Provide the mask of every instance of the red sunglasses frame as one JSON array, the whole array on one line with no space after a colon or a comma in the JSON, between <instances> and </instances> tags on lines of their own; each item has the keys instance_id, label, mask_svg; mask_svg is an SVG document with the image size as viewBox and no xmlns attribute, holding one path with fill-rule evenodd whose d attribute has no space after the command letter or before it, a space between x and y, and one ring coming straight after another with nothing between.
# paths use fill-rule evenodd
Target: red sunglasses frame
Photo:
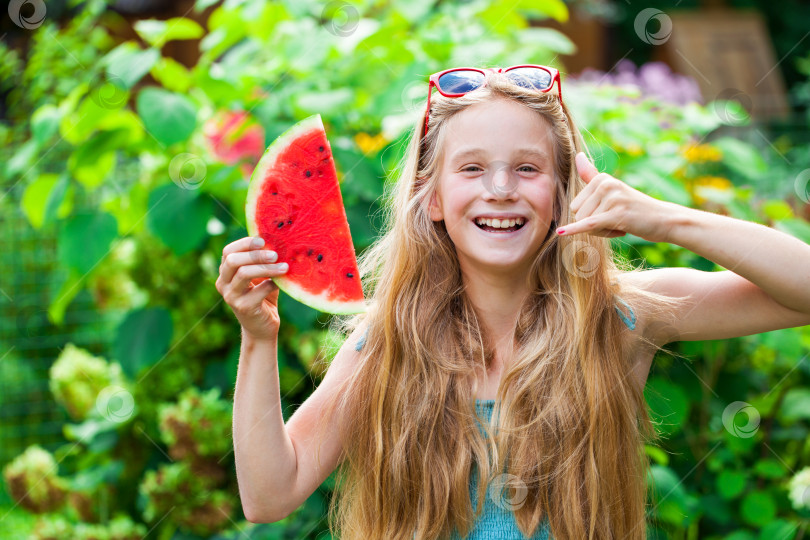
<instances>
[{"instance_id":1,"label":"red sunglasses frame","mask_svg":"<svg viewBox=\"0 0 810 540\"><path fill-rule=\"evenodd\" d=\"M431 96L434 86L442 96L454 98L462 96L470 92L460 93L446 93L441 90L438 82L441 77L447 73L455 71L476 71L486 76L486 71L498 73L504 73L514 69L527 67L543 69L549 73L552 78L551 83L547 89L538 91L544 93L548 93L553 89L555 81L557 84L557 94L562 104L561 81L559 70L548 66L529 64L511 66L507 68L489 68L459 67L451 68L432 74L429 78L429 83L427 103L424 126L423 138L427 134ZM485 77L483 84L476 89L485 87L487 82Z\"/></svg>"}]
</instances>

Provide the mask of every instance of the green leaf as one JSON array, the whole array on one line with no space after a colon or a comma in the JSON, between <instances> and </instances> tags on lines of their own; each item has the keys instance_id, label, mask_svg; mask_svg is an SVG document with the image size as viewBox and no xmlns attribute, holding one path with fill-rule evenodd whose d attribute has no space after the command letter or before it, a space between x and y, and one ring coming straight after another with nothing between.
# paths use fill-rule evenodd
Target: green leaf
<instances>
[{"instance_id":1,"label":"green leaf","mask_svg":"<svg viewBox=\"0 0 810 540\"><path fill-rule=\"evenodd\" d=\"M810 388L799 388L790 389L786 394L783 400L780 412L783 419L788 422L800 419L810 418Z\"/></svg>"},{"instance_id":2,"label":"green leaf","mask_svg":"<svg viewBox=\"0 0 810 540\"><path fill-rule=\"evenodd\" d=\"M184 189L172 183L157 188L149 194L147 222L150 229L163 243L173 250L175 254L182 255L200 246L201 242L208 237L207 228L208 221L213 214L213 201L208 195L201 195L200 190Z\"/></svg>"},{"instance_id":3,"label":"green leaf","mask_svg":"<svg viewBox=\"0 0 810 540\"><path fill-rule=\"evenodd\" d=\"M760 532L759 540L792 540L795 538L799 525L800 524L781 519L776 519L763 527Z\"/></svg>"},{"instance_id":4,"label":"green leaf","mask_svg":"<svg viewBox=\"0 0 810 540\"><path fill-rule=\"evenodd\" d=\"M684 525L698 503L697 499L689 495L682 481L672 469L658 465L652 465L649 470L648 481L653 485L653 500L658 518L664 521L678 525Z\"/></svg>"},{"instance_id":5,"label":"green leaf","mask_svg":"<svg viewBox=\"0 0 810 540\"><path fill-rule=\"evenodd\" d=\"M740 508L741 516L746 523L753 526L760 527L772 521L776 513L776 505L771 495L763 491L756 491L747 494L743 499Z\"/></svg>"},{"instance_id":6,"label":"green leaf","mask_svg":"<svg viewBox=\"0 0 810 540\"><path fill-rule=\"evenodd\" d=\"M346 174L341 183L341 189L348 195L355 195L371 203L383 194L382 176L371 160L358 151L354 147L346 149L333 145L332 150L337 170Z\"/></svg>"},{"instance_id":7,"label":"green leaf","mask_svg":"<svg viewBox=\"0 0 810 540\"><path fill-rule=\"evenodd\" d=\"M63 429L67 439L75 441L82 441L87 444L92 442L97 436L105 432L117 429L117 424L105 418L90 418L79 424L65 424Z\"/></svg>"},{"instance_id":8,"label":"green leaf","mask_svg":"<svg viewBox=\"0 0 810 540\"><path fill-rule=\"evenodd\" d=\"M159 49L153 48L143 50L135 43L129 41L123 43L109 52L100 62L105 66L108 79L115 84L127 89L132 88L143 76L147 74L160 57Z\"/></svg>"},{"instance_id":9,"label":"green leaf","mask_svg":"<svg viewBox=\"0 0 810 540\"><path fill-rule=\"evenodd\" d=\"M664 434L671 434L680 430L688 414L689 408L689 399L679 386L659 377L651 377L644 390L644 394L650 409L651 418L656 424L657 429Z\"/></svg>"},{"instance_id":10,"label":"green leaf","mask_svg":"<svg viewBox=\"0 0 810 540\"><path fill-rule=\"evenodd\" d=\"M58 108L50 104L46 104L37 109L31 117L31 131L35 140L39 145L43 145L48 142L51 138L58 130L61 114Z\"/></svg>"},{"instance_id":11,"label":"green leaf","mask_svg":"<svg viewBox=\"0 0 810 540\"><path fill-rule=\"evenodd\" d=\"M146 128L158 141L167 146L188 139L194 130L196 123L196 109L194 103L183 95L156 88L146 88L139 93L136 102L136 108Z\"/></svg>"},{"instance_id":12,"label":"green leaf","mask_svg":"<svg viewBox=\"0 0 810 540\"><path fill-rule=\"evenodd\" d=\"M313 113L317 112L323 115L333 114L346 107L351 103L354 97L354 91L349 88L339 88L334 90L323 92L302 92L294 97L295 105L307 113Z\"/></svg>"},{"instance_id":13,"label":"green leaf","mask_svg":"<svg viewBox=\"0 0 810 540\"><path fill-rule=\"evenodd\" d=\"M762 156L760 151L754 146L741 140L730 137L723 137L713 141L712 144L723 152L722 162L732 170L738 173L749 180L758 180L767 171L767 165Z\"/></svg>"},{"instance_id":14,"label":"green leaf","mask_svg":"<svg viewBox=\"0 0 810 540\"><path fill-rule=\"evenodd\" d=\"M645 444L644 446L645 452L648 456L654 460L658 465L666 466L669 462L669 456L663 449L651 445Z\"/></svg>"},{"instance_id":15,"label":"green leaf","mask_svg":"<svg viewBox=\"0 0 810 540\"><path fill-rule=\"evenodd\" d=\"M545 15L563 23L569 20L569 12L565 3L561 0L520 0L516 9L534 18L539 18Z\"/></svg>"},{"instance_id":16,"label":"green leaf","mask_svg":"<svg viewBox=\"0 0 810 540\"><path fill-rule=\"evenodd\" d=\"M203 28L196 22L190 19L180 17L177 17L166 20L159 20L153 19L137 21L134 26L135 30L142 39L154 47L160 49L166 42L174 40L183 40L200 38L204 33Z\"/></svg>"},{"instance_id":17,"label":"green leaf","mask_svg":"<svg viewBox=\"0 0 810 540\"><path fill-rule=\"evenodd\" d=\"M195 12L202 12L207 8L217 3L220 0L196 0L194 7Z\"/></svg>"},{"instance_id":18,"label":"green leaf","mask_svg":"<svg viewBox=\"0 0 810 540\"><path fill-rule=\"evenodd\" d=\"M520 32L520 41L521 45L532 45L536 47L540 47L562 54L572 54L576 52L576 46L565 34L553 28L535 27L531 27L525 29Z\"/></svg>"},{"instance_id":19,"label":"green leaf","mask_svg":"<svg viewBox=\"0 0 810 540\"><path fill-rule=\"evenodd\" d=\"M723 536L723 540L756 540L756 535L748 530L741 529L733 532L724 537Z\"/></svg>"},{"instance_id":20,"label":"green leaf","mask_svg":"<svg viewBox=\"0 0 810 540\"><path fill-rule=\"evenodd\" d=\"M187 68L172 58L162 57L151 70L151 75L167 89L173 91L182 93L187 91L192 83L192 76Z\"/></svg>"},{"instance_id":21,"label":"green leaf","mask_svg":"<svg viewBox=\"0 0 810 540\"><path fill-rule=\"evenodd\" d=\"M780 462L775 459L769 458L765 458L756 462L754 470L758 475L767 478L780 478L784 476L786 472L784 467Z\"/></svg>"},{"instance_id":22,"label":"green leaf","mask_svg":"<svg viewBox=\"0 0 810 540\"><path fill-rule=\"evenodd\" d=\"M739 495L745 488L747 477L744 473L735 471L722 470L716 479L716 486L720 495L727 499L733 498Z\"/></svg>"},{"instance_id":23,"label":"green leaf","mask_svg":"<svg viewBox=\"0 0 810 540\"><path fill-rule=\"evenodd\" d=\"M106 107L102 98L97 95L86 97L78 107L77 111L65 115L60 122L60 133L63 138L73 145L77 145L86 140L93 134L100 131L112 131L120 128L128 131L129 135L126 144L133 144L144 137L142 121L133 111L114 107Z\"/></svg>"},{"instance_id":24,"label":"green leaf","mask_svg":"<svg viewBox=\"0 0 810 540\"><path fill-rule=\"evenodd\" d=\"M119 460L112 460L100 465L78 471L71 479L71 487L75 490L91 490L103 483L114 483L118 481L125 467L123 461Z\"/></svg>"},{"instance_id":25,"label":"green leaf","mask_svg":"<svg viewBox=\"0 0 810 540\"><path fill-rule=\"evenodd\" d=\"M51 322L56 325L61 325L64 319L66 309L74 298L82 289L86 280L86 274L79 273L76 269L71 269L68 273L64 281L58 289L54 286L49 302L48 313L48 317Z\"/></svg>"},{"instance_id":26,"label":"green leaf","mask_svg":"<svg viewBox=\"0 0 810 540\"><path fill-rule=\"evenodd\" d=\"M73 191L65 174L61 176L54 174L47 173L41 175L27 186L21 200L22 209L32 226L37 229L50 222L54 216L61 218L66 217L72 209L73 197Z\"/></svg>"},{"instance_id":27,"label":"green leaf","mask_svg":"<svg viewBox=\"0 0 810 540\"><path fill-rule=\"evenodd\" d=\"M406 0L404 1L399 1L395 3L395 9L411 23L416 23L431 11L438 0ZM329 15L334 18L333 14Z\"/></svg>"},{"instance_id":28,"label":"green leaf","mask_svg":"<svg viewBox=\"0 0 810 540\"><path fill-rule=\"evenodd\" d=\"M68 167L75 177L89 190L93 189L103 184L105 179L116 164L116 149L129 147L139 140L142 135L140 131L127 126L110 130L100 131L92 135L89 139L78 146L71 154L68 160Z\"/></svg>"},{"instance_id":29,"label":"green leaf","mask_svg":"<svg viewBox=\"0 0 810 540\"><path fill-rule=\"evenodd\" d=\"M286 294L279 295L278 305L280 313L283 320L288 320L300 331L311 329L315 324L320 313L316 310L294 299Z\"/></svg>"},{"instance_id":30,"label":"green leaf","mask_svg":"<svg viewBox=\"0 0 810 540\"><path fill-rule=\"evenodd\" d=\"M95 146L91 144L84 144L73 153L68 160L68 168L76 179L90 191L103 184L105 179L115 167L116 157L114 152L109 152L98 154Z\"/></svg>"},{"instance_id":31,"label":"green leaf","mask_svg":"<svg viewBox=\"0 0 810 540\"><path fill-rule=\"evenodd\" d=\"M118 327L113 345L113 357L120 363L123 370L128 376L135 378L141 369L152 366L162 358L168 350L173 332L173 325L170 312L161 306L131 310L122 321Z\"/></svg>"},{"instance_id":32,"label":"green leaf","mask_svg":"<svg viewBox=\"0 0 810 540\"><path fill-rule=\"evenodd\" d=\"M109 252L111 243L117 236L117 222L113 216L105 212L99 212L95 213L85 212L73 216L64 223L59 233L59 260L65 265L83 274L89 273Z\"/></svg>"},{"instance_id":33,"label":"green leaf","mask_svg":"<svg viewBox=\"0 0 810 540\"><path fill-rule=\"evenodd\" d=\"M786 202L782 200L768 200L762 204L762 210L769 219L773 220L779 220L794 217L794 212L790 205Z\"/></svg>"},{"instance_id":34,"label":"green leaf","mask_svg":"<svg viewBox=\"0 0 810 540\"><path fill-rule=\"evenodd\" d=\"M35 139L32 139L14 149L16 153L5 163L5 177L15 177L19 175L25 175L33 168L31 164L39 151L39 148Z\"/></svg>"}]
</instances>

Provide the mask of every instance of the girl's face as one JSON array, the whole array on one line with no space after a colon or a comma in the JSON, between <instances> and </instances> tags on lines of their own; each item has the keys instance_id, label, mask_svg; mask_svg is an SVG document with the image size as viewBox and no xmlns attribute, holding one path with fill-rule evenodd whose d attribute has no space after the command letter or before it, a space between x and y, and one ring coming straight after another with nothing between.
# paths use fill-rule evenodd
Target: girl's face
<instances>
[{"instance_id":1,"label":"girl's face","mask_svg":"<svg viewBox=\"0 0 810 540\"><path fill-rule=\"evenodd\" d=\"M474 270L515 273L526 271L548 232L553 215L553 204L556 187L550 129L536 113L511 100L498 99L471 106L452 117L447 125L444 149L440 164L438 189L431 202L430 216L433 221L444 220L448 233L456 248L462 270ZM488 218L490 225L482 225Z\"/></svg>"}]
</instances>

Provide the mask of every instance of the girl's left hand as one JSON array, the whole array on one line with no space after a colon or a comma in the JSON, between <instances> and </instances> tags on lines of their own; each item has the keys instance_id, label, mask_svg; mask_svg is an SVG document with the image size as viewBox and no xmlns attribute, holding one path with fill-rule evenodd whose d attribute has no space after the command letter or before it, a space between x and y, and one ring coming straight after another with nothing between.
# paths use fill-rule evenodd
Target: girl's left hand
<instances>
[{"instance_id":1,"label":"girl's left hand","mask_svg":"<svg viewBox=\"0 0 810 540\"><path fill-rule=\"evenodd\" d=\"M575 221L557 228L557 232L564 230L563 236L584 233L611 238L623 236L628 233L652 242L665 242L667 237L668 225L665 218L672 210L672 204L646 195L606 173L600 173L583 152L576 154L576 167L580 176L587 185L575 198L571 205L571 211Z\"/></svg>"}]
</instances>

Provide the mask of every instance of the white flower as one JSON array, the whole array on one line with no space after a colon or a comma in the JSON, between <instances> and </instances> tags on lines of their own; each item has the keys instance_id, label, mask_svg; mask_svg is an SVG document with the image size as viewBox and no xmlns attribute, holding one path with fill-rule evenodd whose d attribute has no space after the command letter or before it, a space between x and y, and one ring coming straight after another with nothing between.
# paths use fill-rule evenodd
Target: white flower
<instances>
[{"instance_id":1,"label":"white flower","mask_svg":"<svg viewBox=\"0 0 810 540\"><path fill-rule=\"evenodd\" d=\"M795 509L810 509L810 467L805 467L792 478L789 483L789 497Z\"/></svg>"}]
</instances>

